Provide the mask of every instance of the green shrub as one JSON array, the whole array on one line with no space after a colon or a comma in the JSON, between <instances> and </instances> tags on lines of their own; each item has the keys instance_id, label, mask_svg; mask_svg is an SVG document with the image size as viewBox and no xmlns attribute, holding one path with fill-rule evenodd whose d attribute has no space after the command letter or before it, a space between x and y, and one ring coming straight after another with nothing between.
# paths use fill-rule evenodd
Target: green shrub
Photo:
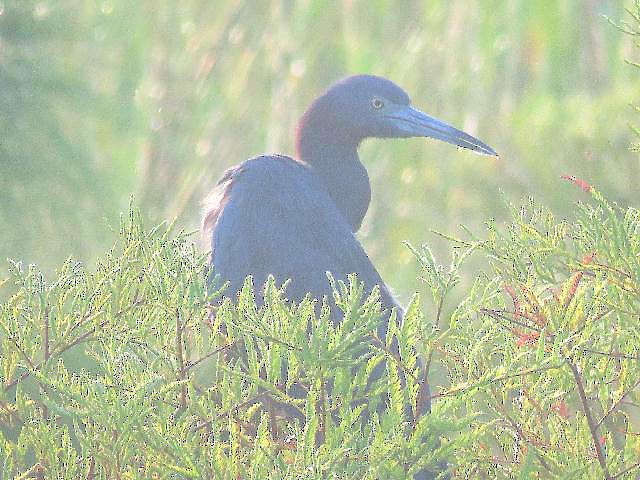
<instances>
[{"instance_id":1,"label":"green shrub","mask_svg":"<svg viewBox=\"0 0 640 480\"><path fill-rule=\"evenodd\" d=\"M451 268L437 266L427 247L413 249L419 260L437 305L443 305L446 296L457 281L460 262L472 249L484 255L491 267L478 276L467 298L443 318L435 317L436 333L426 345L449 376L450 385L434 394L436 399L463 396L467 402L455 416L474 417L469 429L481 437L479 443L456 453L455 471L463 477L500 478L637 478L639 470L640 423L640 211L634 208L623 209L606 201L598 191L578 178L566 177L591 195L592 202L578 204L575 222L557 221L551 212L531 201L525 206L512 209L513 222L504 229L489 221L485 239L479 239L469 234L469 240L453 239L457 250Z\"/></svg>"},{"instance_id":2,"label":"green shrub","mask_svg":"<svg viewBox=\"0 0 640 480\"><path fill-rule=\"evenodd\" d=\"M450 267L438 266L427 247L413 248L436 305L426 316L416 295L401 322L393 316L386 339L370 339L381 315L375 291L368 299L354 277L348 285L334 281L334 303L345 319L338 327L331 322L328 300L318 310L313 299L292 307L272 280L267 284L264 305L256 308L249 278L236 304L206 291L207 263L189 235L164 224L147 231L137 210L122 218L118 244L90 271L69 259L49 284L37 270L14 262L0 289L5 300L0 306L0 349L2 388L0 395L0 471L3 478L404 478L423 467L433 468L446 458L456 478L634 478L638 475L640 354L640 211L610 204L596 189L572 177L592 198L578 205L575 221L557 221L549 211L533 203L512 210L513 222L504 228L488 221L485 238L454 239L454 256ZM457 285L464 260L472 254L486 258L487 271L479 273L467 297L458 306L448 306L447 297ZM415 419L423 375L417 357L422 354L432 386L433 413ZM387 358L384 375L367 387L368 375ZM389 347L393 335L399 339L401 357L392 355ZM364 398L372 405L364 416Z\"/></svg>"},{"instance_id":3,"label":"green shrub","mask_svg":"<svg viewBox=\"0 0 640 480\"><path fill-rule=\"evenodd\" d=\"M236 305L225 299L212 316L208 305L219 293L205 293L206 263L187 233L171 234L171 228L163 225L146 231L136 209L122 219L119 242L92 273L69 259L52 283L46 283L36 268L13 263L2 288L7 299L0 307L2 378L0 425L2 435L1 478L36 475L48 478L248 478L402 478L424 466L433 465L472 440L474 433L465 431L470 419L448 415L463 408L462 398L451 397L437 404L433 414L407 423L405 413L416 401L421 387L415 347L423 341L424 324L416 298L402 322L392 320L388 337L372 346L368 338L381 318L376 293L366 300L355 278L348 284L336 283L335 303L345 316L338 328L331 323L328 302L318 318L311 299L290 307L272 281L267 285L264 306L256 308L249 280ZM367 375L390 354L389 343L397 333L403 358L387 362L386 374L367 389ZM364 397L372 398L369 422L361 422ZM386 408L382 402L385 392L391 398ZM400 376L407 377L406 388L401 387ZM440 444L440 436L452 438Z\"/></svg>"},{"instance_id":4,"label":"green shrub","mask_svg":"<svg viewBox=\"0 0 640 480\"><path fill-rule=\"evenodd\" d=\"M9 277L0 282L0 479L153 478L290 479L313 478L402 479L423 468L438 470L446 462L453 478L638 478L640 468L640 210L615 205L582 179L565 177L591 197L578 205L573 220L561 220L532 200L511 210L512 222L504 227L490 220L482 238L465 229L465 239L446 236L454 245L451 265L439 266L427 246L410 247L420 264L433 301L424 309L416 295L401 320L392 315L386 338L371 338L382 315L375 291L368 299L355 277L346 284L334 281L333 302L307 299L297 306L284 301L284 288L268 282L263 306L256 306L250 279L234 304L219 292L206 292L207 266L191 235L164 224L147 230L135 208L122 218L117 243L92 271L69 259L48 283L36 267L10 261ZM460 283L463 264L472 255L484 266L462 301L452 306L451 294ZM424 398L423 378L431 380L432 413L416 415ZM370 373L384 362L384 374L369 385ZM331 308L338 309L343 321L338 327L331 322ZM398 338L400 356L391 353L391 339ZM638 36L634 26L622 25L628 33Z\"/></svg>"}]
</instances>

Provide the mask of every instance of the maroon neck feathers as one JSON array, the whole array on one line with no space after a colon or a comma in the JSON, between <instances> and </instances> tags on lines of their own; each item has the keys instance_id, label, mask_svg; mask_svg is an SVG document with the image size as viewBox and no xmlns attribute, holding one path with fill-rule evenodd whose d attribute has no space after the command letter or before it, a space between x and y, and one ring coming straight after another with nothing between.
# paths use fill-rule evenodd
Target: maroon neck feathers
<instances>
[{"instance_id":1,"label":"maroon neck feathers","mask_svg":"<svg viewBox=\"0 0 640 480\"><path fill-rule=\"evenodd\" d=\"M324 115L313 107L305 113L298 126L296 138L296 146L297 158L311 168L318 176L334 202L351 226L353 232L357 231L360 227L369 205L371 197L369 178L365 168L358 156L357 149L361 139L354 135L346 128L342 128L339 119Z\"/></svg>"}]
</instances>

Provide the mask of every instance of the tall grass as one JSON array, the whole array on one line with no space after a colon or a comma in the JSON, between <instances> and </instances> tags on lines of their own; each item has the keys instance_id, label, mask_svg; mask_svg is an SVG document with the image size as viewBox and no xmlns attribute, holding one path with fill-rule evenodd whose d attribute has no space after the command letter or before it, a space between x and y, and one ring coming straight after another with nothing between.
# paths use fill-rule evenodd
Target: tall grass
<instances>
[{"instance_id":1,"label":"tall grass","mask_svg":"<svg viewBox=\"0 0 640 480\"><path fill-rule=\"evenodd\" d=\"M625 16L623 1L423 1L397 3L383 0L247 2L236 0L139 1L109 0L102 2L29 0L3 2L0 18L1 74L0 211L0 257L12 256L39 263L48 273L70 254L90 262L115 239L104 224L113 224L133 191L145 209L156 219L178 216L189 229L198 225L199 201L226 167L265 150L292 153L292 133L296 121L312 98L337 78L358 71L388 76L410 91L418 107L479 135L501 153L500 160L487 160L421 139L399 142L369 141L361 154L371 173L375 198L361 237L385 276L405 301L415 289L416 269L401 241L421 242L429 229L453 232L461 222L477 227L485 217L506 218L507 212L499 190L511 198L534 193L562 215L569 216L574 193L558 180L561 174L574 174L598 184L613 200L637 202L638 163L625 147L630 143L628 101L638 96L637 74L619 59L634 57L632 39L611 26L601 15L617 20ZM445 252L443 244L435 244L436 252Z\"/></svg>"}]
</instances>

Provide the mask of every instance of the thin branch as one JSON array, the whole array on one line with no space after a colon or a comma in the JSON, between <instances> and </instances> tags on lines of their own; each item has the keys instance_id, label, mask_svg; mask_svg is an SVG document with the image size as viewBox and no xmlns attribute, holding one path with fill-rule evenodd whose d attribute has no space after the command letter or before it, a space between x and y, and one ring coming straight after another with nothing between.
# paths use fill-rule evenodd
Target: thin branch
<instances>
[{"instance_id":1,"label":"thin branch","mask_svg":"<svg viewBox=\"0 0 640 480\"><path fill-rule=\"evenodd\" d=\"M442 312L443 311L445 298L449 288L450 288L450 276L446 283L442 294L439 299L437 307L436 315L436 319L434 327L436 330L439 329L441 320ZM432 362L434 350L434 347L430 348L427 356L427 360L425 364L423 377L421 380L421 384L423 380L426 383Z\"/></svg>"},{"instance_id":2,"label":"thin branch","mask_svg":"<svg viewBox=\"0 0 640 480\"><path fill-rule=\"evenodd\" d=\"M35 464L31 468L19 476L13 480L25 480L31 478L40 479L44 479L44 466L39 462Z\"/></svg>"},{"instance_id":3,"label":"thin branch","mask_svg":"<svg viewBox=\"0 0 640 480\"><path fill-rule=\"evenodd\" d=\"M230 415L234 412L242 408L259 400L263 396L267 394L267 392L261 392L234 406L218 414L215 418L208 420L202 422L192 428L193 433L194 432L199 430L211 426L215 422L221 419Z\"/></svg>"},{"instance_id":4,"label":"thin branch","mask_svg":"<svg viewBox=\"0 0 640 480\"><path fill-rule=\"evenodd\" d=\"M640 356L632 356L621 353L607 352L603 352L586 348L584 349L580 349L584 352L590 353L592 354L599 355L616 359L619 358L638 361L640 360Z\"/></svg>"},{"instance_id":5,"label":"thin branch","mask_svg":"<svg viewBox=\"0 0 640 480\"><path fill-rule=\"evenodd\" d=\"M27 354L22 348L17 340L14 335L9 335L9 337L13 342L13 343L18 351L24 359L29 366L31 368L35 368L36 366Z\"/></svg>"},{"instance_id":6,"label":"thin branch","mask_svg":"<svg viewBox=\"0 0 640 480\"><path fill-rule=\"evenodd\" d=\"M593 326L606 317L606 316L614 311L613 309L607 309L599 313L594 317L583 322L583 323L580 328L577 329L575 333L579 333L583 331L587 326Z\"/></svg>"},{"instance_id":7,"label":"thin branch","mask_svg":"<svg viewBox=\"0 0 640 480\"><path fill-rule=\"evenodd\" d=\"M639 462L630 466L619 472L612 477L610 478L615 479L617 479L622 477L633 470L636 469L640 468L640 462Z\"/></svg>"},{"instance_id":8,"label":"thin branch","mask_svg":"<svg viewBox=\"0 0 640 480\"><path fill-rule=\"evenodd\" d=\"M428 351L427 358L422 374L418 382L419 388L417 395L415 409L413 416L413 429L417 427L419 417L424 413L423 410L426 410L430 404L431 395L430 394L428 379L436 345L432 344ZM450 288L451 274L448 279L442 294L439 299L436 312L435 330L439 329L446 295Z\"/></svg>"},{"instance_id":9,"label":"thin branch","mask_svg":"<svg viewBox=\"0 0 640 480\"><path fill-rule=\"evenodd\" d=\"M588 424L599 463L605 476L605 479L610 480L613 478L610 473L606 464L606 460L598 435L598 427L594 421L583 384L583 378L577 367L567 359L566 362L573 374L581 401L582 405Z\"/></svg>"},{"instance_id":10,"label":"thin branch","mask_svg":"<svg viewBox=\"0 0 640 480\"><path fill-rule=\"evenodd\" d=\"M176 320L176 356L178 364L177 380L181 381L186 378L184 358L182 335L183 331L183 326L181 322L181 317L179 309L176 308L175 316ZM180 394L179 401L181 409L186 409L187 403L187 386L185 383L181 383L180 388Z\"/></svg>"},{"instance_id":11,"label":"thin branch","mask_svg":"<svg viewBox=\"0 0 640 480\"><path fill-rule=\"evenodd\" d=\"M543 330L537 326L534 326L514 319L509 317L502 312L498 310L484 308L480 308L480 313L488 316L498 321L503 320L511 324L525 328L535 331L539 333Z\"/></svg>"},{"instance_id":12,"label":"thin branch","mask_svg":"<svg viewBox=\"0 0 640 480\"><path fill-rule=\"evenodd\" d=\"M373 340L373 345L384 352L387 356L394 360L397 365L402 371L405 376L411 377L414 381L418 380L414 374L408 370L399 357L399 356L387 348L383 341L377 336L374 332L371 336Z\"/></svg>"},{"instance_id":13,"label":"thin branch","mask_svg":"<svg viewBox=\"0 0 640 480\"><path fill-rule=\"evenodd\" d=\"M640 385L640 377L626 392L625 391L622 395L611 407L597 423L595 427L599 427L613 412L617 410L624 400L627 395L628 395Z\"/></svg>"},{"instance_id":14,"label":"thin branch","mask_svg":"<svg viewBox=\"0 0 640 480\"><path fill-rule=\"evenodd\" d=\"M231 348L238 344L238 340L234 340L233 342L218 347L205 355L201 357L196 360L189 362L185 365L183 369L185 372L195 367L202 362L221 352Z\"/></svg>"},{"instance_id":15,"label":"thin branch","mask_svg":"<svg viewBox=\"0 0 640 480\"><path fill-rule=\"evenodd\" d=\"M92 456L89 461L88 469L87 471L86 480L93 480L95 475L95 458Z\"/></svg>"},{"instance_id":16,"label":"thin branch","mask_svg":"<svg viewBox=\"0 0 640 480\"><path fill-rule=\"evenodd\" d=\"M44 362L48 361L50 356L49 333L50 329L49 320L49 310L47 307L45 310L43 328L43 358Z\"/></svg>"},{"instance_id":17,"label":"thin branch","mask_svg":"<svg viewBox=\"0 0 640 480\"><path fill-rule=\"evenodd\" d=\"M506 375L474 384L456 388L453 388L442 392L431 394L430 398L433 399L456 394L477 388L482 385L485 385L503 381L513 378L523 377L532 374L538 373L549 370L561 368L561 365L550 365L548 366L526 370L511 374Z\"/></svg>"},{"instance_id":18,"label":"thin branch","mask_svg":"<svg viewBox=\"0 0 640 480\"><path fill-rule=\"evenodd\" d=\"M316 446L318 447L323 444L325 440L326 428L326 412L325 397L326 399L325 382L322 367L320 369L320 394L317 403L316 407L316 411L319 417L318 427L316 433L315 438Z\"/></svg>"},{"instance_id":19,"label":"thin branch","mask_svg":"<svg viewBox=\"0 0 640 480\"><path fill-rule=\"evenodd\" d=\"M109 319L104 319L98 326L91 329L78 337L73 341L66 345L61 347L49 355L49 360L62 354L77 345L89 339L96 331L98 327L103 328L107 323ZM29 359L31 369L24 372L12 381L4 385L4 390L5 392L17 385L20 382L24 380L43 367L47 363L43 361L37 364L33 364ZM145 304L144 300L139 300L122 309L112 317L116 319L136 307Z\"/></svg>"},{"instance_id":20,"label":"thin branch","mask_svg":"<svg viewBox=\"0 0 640 480\"><path fill-rule=\"evenodd\" d=\"M491 388L491 392L494 398L496 408L510 424L518 436L534 448L534 453L542 466L549 472L553 471L546 461L538 451L538 449L545 449L550 448L548 444L535 438L533 438L524 431L518 422L510 416L506 409L499 400L495 389Z\"/></svg>"}]
</instances>

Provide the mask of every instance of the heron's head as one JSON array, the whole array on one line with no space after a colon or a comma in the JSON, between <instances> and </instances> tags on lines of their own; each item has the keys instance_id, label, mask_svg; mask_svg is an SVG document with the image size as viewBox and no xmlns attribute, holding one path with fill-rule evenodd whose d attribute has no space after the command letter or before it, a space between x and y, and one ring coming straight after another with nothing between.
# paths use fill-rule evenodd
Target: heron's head
<instances>
[{"instance_id":1,"label":"heron's head","mask_svg":"<svg viewBox=\"0 0 640 480\"><path fill-rule=\"evenodd\" d=\"M427 137L447 142L483 155L498 156L493 149L478 139L413 107L410 98L406 92L391 81L381 77L370 75L355 75L347 78L331 86L324 94L317 98L302 118L299 129L298 148L303 137L302 132L313 135L315 129L322 132L324 137L329 135L337 139L358 143L365 138L371 137L388 138Z\"/></svg>"}]
</instances>

